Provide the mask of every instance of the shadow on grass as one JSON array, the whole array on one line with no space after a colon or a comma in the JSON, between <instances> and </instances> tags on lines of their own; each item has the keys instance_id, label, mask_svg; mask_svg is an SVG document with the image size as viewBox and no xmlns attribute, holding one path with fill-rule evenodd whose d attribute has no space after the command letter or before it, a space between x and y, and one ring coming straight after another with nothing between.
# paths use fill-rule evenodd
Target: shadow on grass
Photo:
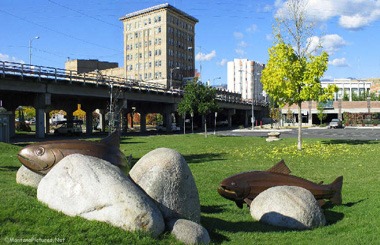
<instances>
[{"instance_id":1,"label":"shadow on grass","mask_svg":"<svg viewBox=\"0 0 380 245\"><path fill-rule=\"evenodd\" d=\"M222 205L205 206L201 205L201 212L204 213L210 214L215 213L220 213L224 211L224 209Z\"/></svg>"},{"instance_id":2,"label":"shadow on grass","mask_svg":"<svg viewBox=\"0 0 380 245\"><path fill-rule=\"evenodd\" d=\"M380 141L370 140L350 140L338 139L334 139L332 140L324 140L320 142L323 144L339 144L356 145L361 145L370 144L368 145L375 144L380 144Z\"/></svg>"},{"instance_id":3,"label":"shadow on grass","mask_svg":"<svg viewBox=\"0 0 380 245\"><path fill-rule=\"evenodd\" d=\"M224 160L226 159L222 156L226 155L223 153L206 153L202 154L199 154L183 155L187 163L199 163L213 161L219 161Z\"/></svg>"},{"instance_id":4,"label":"shadow on grass","mask_svg":"<svg viewBox=\"0 0 380 245\"><path fill-rule=\"evenodd\" d=\"M290 230L265 224L254 220L250 221L239 221L237 222L229 221L213 217L202 217L202 225L207 228L212 241L219 244L230 241L230 239L222 234L219 233L219 231L223 231L232 233L243 232L248 232L246 233L255 232L277 232L286 231Z\"/></svg>"},{"instance_id":5,"label":"shadow on grass","mask_svg":"<svg viewBox=\"0 0 380 245\"><path fill-rule=\"evenodd\" d=\"M1 166L0 168L0 172L14 172L19 171L17 170L21 167L20 166L16 167L18 166Z\"/></svg>"}]
</instances>

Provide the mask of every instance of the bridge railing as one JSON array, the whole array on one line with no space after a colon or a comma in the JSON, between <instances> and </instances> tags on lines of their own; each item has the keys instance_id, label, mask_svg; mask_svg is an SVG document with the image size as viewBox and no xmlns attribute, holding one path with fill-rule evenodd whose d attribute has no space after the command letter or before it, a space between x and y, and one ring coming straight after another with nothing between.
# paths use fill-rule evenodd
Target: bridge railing
<instances>
[{"instance_id":1,"label":"bridge railing","mask_svg":"<svg viewBox=\"0 0 380 245\"><path fill-rule=\"evenodd\" d=\"M79 73L75 71L51 67L40 66L4 61L0 61L0 75L4 77L9 74L20 76L22 80L25 77L34 77L41 81L43 79L50 79L56 82L61 81L72 83L82 83L84 84L89 83L104 86L108 86L112 83L113 86L129 89L149 91L154 91L169 94L174 94L179 96L183 95L183 89L167 89L164 84L141 81L142 80L127 79L118 77L103 75L98 72ZM224 90L217 90L217 100L224 102L233 103L251 104L253 102L242 100L241 94L231 92ZM255 102L255 105L261 105L261 102Z\"/></svg>"},{"instance_id":2,"label":"bridge railing","mask_svg":"<svg viewBox=\"0 0 380 245\"><path fill-rule=\"evenodd\" d=\"M110 76L102 75L96 72L78 73L75 71L51 67L39 66L19 63L4 61L0 61L0 72L3 77L8 74L13 75L18 75L23 79L25 76L30 77L35 77L41 81L43 78L47 79L51 79L55 81L63 81L71 83L89 83L99 85L107 85L107 86L111 83L115 86L126 88L143 90L147 90L149 91L153 90L157 91L166 92L167 90L163 84L147 82L136 80Z\"/></svg>"}]
</instances>

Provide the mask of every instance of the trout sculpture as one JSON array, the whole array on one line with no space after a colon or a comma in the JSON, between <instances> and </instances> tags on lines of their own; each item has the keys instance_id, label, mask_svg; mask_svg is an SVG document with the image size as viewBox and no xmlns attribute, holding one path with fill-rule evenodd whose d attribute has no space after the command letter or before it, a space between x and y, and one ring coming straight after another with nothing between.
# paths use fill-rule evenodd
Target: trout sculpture
<instances>
[{"instance_id":1,"label":"trout sculpture","mask_svg":"<svg viewBox=\"0 0 380 245\"><path fill-rule=\"evenodd\" d=\"M254 198L266 189L277 186L296 186L304 188L310 191L314 196L321 206L325 203L324 199L329 199L334 204L338 205L342 204L341 192L343 181L343 176L338 177L333 183L327 185L323 185L322 182L318 184L302 178L290 175L290 170L282 159L281 161L268 170L266 171L254 171L241 173L225 179L220 183L220 187L218 189L218 193L225 198L234 201L239 208L242 208L244 203L245 203L249 206Z\"/></svg>"},{"instance_id":2,"label":"trout sculpture","mask_svg":"<svg viewBox=\"0 0 380 245\"><path fill-rule=\"evenodd\" d=\"M27 168L37 173L45 174L61 160L66 156L72 154L80 154L92 156L105 160L117 166L121 167L126 165L126 160L124 154L119 150L120 142L120 136L118 130L113 133L99 142L95 142L79 140L46 141L46 142L31 144L22 149L18 154L19 161Z\"/></svg>"}]
</instances>

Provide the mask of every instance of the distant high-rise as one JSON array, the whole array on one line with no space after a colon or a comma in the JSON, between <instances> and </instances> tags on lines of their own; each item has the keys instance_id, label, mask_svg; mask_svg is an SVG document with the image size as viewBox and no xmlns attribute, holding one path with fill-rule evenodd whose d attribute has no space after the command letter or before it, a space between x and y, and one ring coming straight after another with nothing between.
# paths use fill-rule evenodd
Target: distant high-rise
<instances>
[{"instance_id":1,"label":"distant high-rise","mask_svg":"<svg viewBox=\"0 0 380 245\"><path fill-rule=\"evenodd\" d=\"M242 100L252 100L253 97L257 101L263 100L263 88L262 84L260 80L262 71L265 65L246 59L235 59L227 63L227 89L230 91L242 94Z\"/></svg>"},{"instance_id":2,"label":"distant high-rise","mask_svg":"<svg viewBox=\"0 0 380 245\"><path fill-rule=\"evenodd\" d=\"M195 64L194 55L194 50L195 25L199 20L168 4L162 4L128 14L119 19L124 22L124 66L127 79L136 79L151 82L161 83L168 87L172 85L174 87L180 86L184 77L193 77Z\"/></svg>"}]
</instances>

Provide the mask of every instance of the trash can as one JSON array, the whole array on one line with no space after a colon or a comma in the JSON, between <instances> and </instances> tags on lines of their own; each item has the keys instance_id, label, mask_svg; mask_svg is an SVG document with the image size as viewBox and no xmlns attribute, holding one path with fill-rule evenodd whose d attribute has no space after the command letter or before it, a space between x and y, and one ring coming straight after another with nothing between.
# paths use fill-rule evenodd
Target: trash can
<instances>
[{"instance_id":1,"label":"trash can","mask_svg":"<svg viewBox=\"0 0 380 245\"><path fill-rule=\"evenodd\" d=\"M0 111L0 142L2 142L9 143L10 139L10 117L12 113L10 112L4 111Z\"/></svg>"}]
</instances>

